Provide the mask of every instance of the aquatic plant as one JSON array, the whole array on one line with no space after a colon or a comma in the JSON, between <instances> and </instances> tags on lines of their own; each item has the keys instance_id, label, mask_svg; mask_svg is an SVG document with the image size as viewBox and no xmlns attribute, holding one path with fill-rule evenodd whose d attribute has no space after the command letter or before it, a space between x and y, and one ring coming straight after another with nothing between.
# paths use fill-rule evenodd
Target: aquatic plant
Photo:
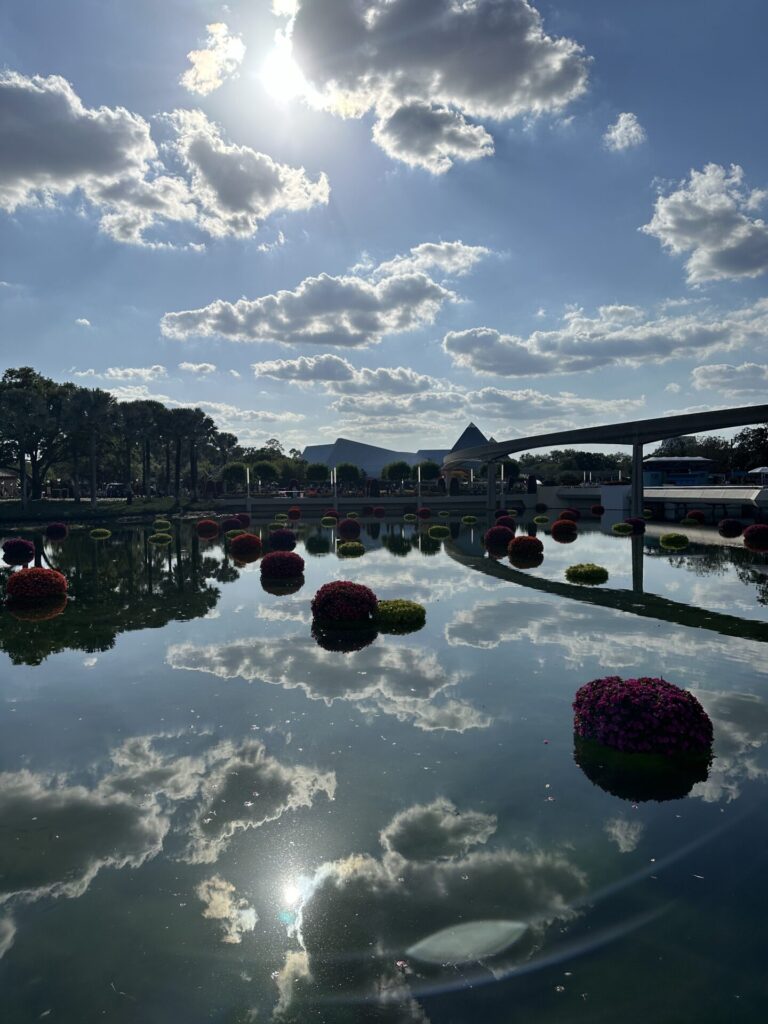
<instances>
[{"instance_id":1,"label":"aquatic plant","mask_svg":"<svg viewBox=\"0 0 768 1024\"><path fill-rule=\"evenodd\" d=\"M573 702L575 735L626 753L652 753L670 756L681 754L709 754L714 736L712 724L701 704L693 694L661 678L644 677L624 679L616 675L593 680L580 687Z\"/></svg>"},{"instance_id":2,"label":"aquatic plant","mask_svg":"<svg viewBox=\"0 0 768 1024\"><path fill-rule=\"evenodd\" d=\"M60 522L52 522L46 526L46 535L49 540L64 540L68 535L68 527L66 523Z\"/></svg>"},{"instance_id":3,"label":"aquatic plant","mask_svg":"<svg viewBox=\"0 0 768 1024\"><path fill-rule=\"evenodd\" d=\"M30 603L47 600L65 595L67 590L67 581L63 574L55 570L37 567L21 569L11 574L6 583L6 596L9 601L24 603Z\"/></svg>"},{"instance_id":4,"label":"aquatic plant","mask_svg":"<svg viewBox=\"0 0 768 1024\"><path fill-rule=\"evenodd\" d=\"M743 533L743 538L745 546L752 551L761 552L768 551L768 525L764 524L752 524L745 529Z\"/></svg>"},{"instance_id":5,"label":"aquatic plant","mask_svg":"<svg viewBox=\"0 0 768 1024\"><path fill-rule=\"evenodd\" d=\"M376 615L378 603L375 593L369 588L363 585L348 581L332 581L321 586L312 599L311 608L314 619L324 625L359 623L371 623Z\"/></svg>"},{"instance_id":6,"label":"aquatic plant","mask_svg":"<svg viewBox=\"0 0 768 1024\"><path fill-rule=\"evenodd\" d=\"M624 522L620 522L612 525L612 531L616 534L622 536L627 536L631 535L635 532L633 527L630 523Z\"/></svg>"},{"instance_id":7,"label":"aquatic plant","mask_svg":"<svg viewBox=\"0 0 768 1024\"><path fill-rule=\"evenodd\" d=\"M90 535L91 539L98 540L105 540L110 538L112 534L111 531L105 528L95 528L90 531Z\"/></svg>"},{"instance_id":8,"label":"aquatic plant","mask_svg":"<svg viewBox=\"0 0 768 1024\"><path fill-rule=\"evenodd\" d=\"M741 536L743 529L742 523L738 520L733 518L724 518L718 522L717 526L719 534L726 538L735 538Z\"/></svg>"},{"instance_id":9,"label":"aquatic plant","mask_svg":"<svg viewBox=\"0 0 768 1024\"><path fill-rule=\"evenodd\" d=\"M294 579L303 575L305 566L304 559L294 552L282 551L273 551L263 556L260 565L260 570L263 578L275 580Z\"/></svg>"},{"instance_id":10,"label":"aquatic plant","mask_svg":"<svg viewBox=\"0 0 768 1024\"><path fill-rule=\"evenodd\" d=\"M598 503L591 506L591 510L592 515L597 516L602 516L605 511L604 505Z\"/></svg>"},{"instance_id":11,"label":"aquatic plant","mask_svg":"<svg viewBox=\"0 0 768 1024\"><path fill-rule=\"evenodd\" d=\"M569 567L565 571L566 580L571 583L586 585L599 585L607 582L609 575L608 571L604 567L591 563L580 563Z\"/></svg>"},{"instance_id":12,"label":"aquatic plant","mask_svg":"<svg viewBox=\"0 0 768 1024\"><path fill-rule=\"evenodd\" d=\"M292 530L281 528L270 533L269 538L269 544L272 551L292 551L296 545L296 535Z\"/></svg>"},{"instance_id":13,"label":"aquatic plant","mask_svg":"<svg viewBox=\"0 0 768 1024\"><path fill-rule=\"evenodd\" d=\"M205 518L198 521L196 525L196 529L199 537L203 539L213 539L217 537L219 533L219 526L217 522L209 518Z\"/></svg>"},{"instance_id":14,"label":"aquatic plant","mask_svg":"<svg viewBox=\"0 0 768 1024\"><path fill-rule=\"evenodd\" d=\"M559 543L571 543L578 537L578 528L576 524L573 520L566 520L558 519L552 524L550 533L553 539Z\"/></svg>"},{"instance_id":15,"label":"aquatic plant","mask_svg":"<svg viewBox=\"0 0 768 1024\"><path fill-rule=\"evenodd\" d=\"M375 619L375 623L380 632L385 633L402 635L417 631L425 625L426 619L426 610L424 606L416 602L403 599L394 599L379 601Z\"/></svg>"},{"instance_id":16,"label":"aquatic plant","mask_svg":"<svg viewBox=\"0 0 768 1024\"><path fill-rule=\"evenodd\" d=\"M173 539L171 534L163 531L159 531L152 534L147 538L149 543L157 545L166 545L171 543Z\"/></svg>"},{"instance_id":17,"label":"aquatic plant","mask_svg":"<svg viewBox=\"0 0 768 1024\"><path fill-rule=\"evenodd\" d=\"M512 530L505 526L493 526L485 532L483 539L486 548L489 552L506 553L510 543L514 538L515 534Z\"/></svg>"},{"instance_id":18,"label":"aquatic plant","mask_svg":"<svg viewBox=\"0 0 768 1024\"><path fill-rule=\"evenodd\" d=\"M341 542L337 547L337 553L340 557L349 558L360 557L365 554L366 549L363 544L355 540Z\"/></svg>"},{"instance_id":19,"label":"aquatic plant","mask_svg":"<svg viewBox=\"0 0 768 1024\"><path fill-rule=\"evenodd\" d=\"M360 535L361 529L360 524L353 519L345 518L340 521L338 525L338 535L344 540L356 540Z\"/></svg>"},{"instance_id":20,"label":"aquatic plant","mask_svg":"<svg viewBox=\"0 0 768 1024\"><path fill-rule=\"evenodd\" d=\"M461 518L461 523L465 525L473 525L477 523L477 517L473 515L466 515Z\"/></svg>"},{"instance_id":21,"label":"aquatic plant","mask_svg":"<svg viewBox=\"0 0 768 1024\"><path fill-rule=\"evenodd\" d=\"M244 562L250 562L255 560L262 554L262 544L261 539L257 535L247 532L243 532L231 540L229 548L231 554L236 560Z\"/></svg>"},{"instance_id":22,"label":"aquatic plant","mask_svg":"<svg viewBox=\"0 0 768 1024\"><path fill-rule=\"evenodd\" d=\"M427 507L421 507L417 509L417 515L419 519L425 520L431 518L431 510Z\"/></svg>"},{"instance_id":23,"label":"aquatic plant","mask_svg":"<svg viewBox=\"0 0 768 1024\"><path fill-rule=\"evenodd\" d=\"M441 540L450 537L451 534L450 527L440 524L429 527L428 532L428 536L434 540Z\"/></svg>"},{"instance_id":24,"label":"aquatic plant","mask_svg":"<svg viewBox=\"0 0 768 1024\"><path fill-rule=\"evenodd\" d=\"M2 546L4 561L9 565L25 565L34 559L35 551L35 547L34 542L18 537L6 540Z\"/></svg>"},{"instance_id":25,"label":"aquatic plant","mask_svg":"<svg viewBox=\"0 0 768 1024\"><path fill-rule=\"evenodd\" d=\"M679 551L688 547L689 541L688 537L683 533L670 532L660 536L659 543L662 549L673 551Z\"/></svg>"}]
</instances>

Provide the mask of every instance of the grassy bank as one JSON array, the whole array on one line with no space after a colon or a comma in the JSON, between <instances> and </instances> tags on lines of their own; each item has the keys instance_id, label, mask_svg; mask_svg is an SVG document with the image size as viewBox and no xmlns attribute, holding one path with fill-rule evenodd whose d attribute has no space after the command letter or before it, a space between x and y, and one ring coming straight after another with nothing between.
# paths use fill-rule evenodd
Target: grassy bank
<instances>
[{"instance_id":1,"label":"grassy bank","mask_svg":"<svg viewBox=\"0 0 768 1024\"><path fill-rule=\"evenodd\" d=\"M85 522L111 520L125 517L146 519L150 520L160 515L211 508L209 503L191 502L176 504L173 498L155 498L147 502L136 498L130 505L123 499L100 499L94 509L88 500L78 504L71 500L59 500L45 499L38 501L29 501L27 509L22 509L20 500L0 500L0 523L49 523L54 521L71 522Z\"/></svg>"}]
</instances>

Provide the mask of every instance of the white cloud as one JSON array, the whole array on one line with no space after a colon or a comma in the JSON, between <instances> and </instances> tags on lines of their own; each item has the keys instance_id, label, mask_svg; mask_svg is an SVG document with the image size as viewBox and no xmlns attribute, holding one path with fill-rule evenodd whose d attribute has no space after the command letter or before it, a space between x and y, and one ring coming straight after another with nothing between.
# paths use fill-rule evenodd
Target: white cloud
<instances>
[{"instance_id":1,"label":"white cloud","mask_svg":"<svg viewBox=\"0 0 768 1024\"><path fill-rule=\"evenodd\" d=\"M563 317L561 326L549 331L537 330L526 337L504 334L492 328L483 327L445 334L442 347L455 364L482 374L519 377L589 371L612 365L637 366L646 363L659 363L670 359L734 349L749 344L764 345L768 332L768 300L759 300L752 305L731 311L701 310L675 315L648 315L644 310L627 306L602 306L592 318L581 309L571 310Z\"/></svg>"},{"instance_id":2,"label":"white cloud","mask_svg":"<svg viewBox=\"0 0 768 1024\"><path fill-rule=\"evenodd\" d=\"M216 365L208 362L195 363L191 362L182 362L178 364L178 368L184 372L188 372L203 375L207 375L216 371Z\"/></svg>"},{"instance_id":3,"label":"white cloud","mask_svg":"<svg viewBox=\"0 0 768 1024\"><path fill-rule=\"evenodd\" d=\"M190 92L205 96L221 86L226 79L235 75L245 55L245 46L240 36L231 34L227 25L220 22L206 25L207 34L206 43L203 49L193 50L186 55L191 65L180 77L180 83Z\"/></svg>"},{"instance_id":4,"label":"white cloud","mask_svg":"<svg viewBox=\"0 0 768 1024\"><path fill-rule=\"evenodd\" d=\"M251 364L256 376L285 381L305 386L319 383L325 385L328 394L358 394L369 397L372 402L380 395L406 395L441 387L447 390L451 387L432 377L405 367L354 368L348 360L330 353L312 357L302 357L292 360L275 360Z\"/></svg>"},{"instance_id":5,"label":"white cloud","mask_svg":"<svg viewBox=\"0 0 768 1024\"><path fill-rule=\"evenodd\" d=\"M256 377L262 377L302 384L308 384L318 382L330 382L350 380L354 378L355 369L346 359L331 353L308 357L304 356L291 360L280 359L251 364Z\"/></svg>"},{"instance_id":6,"label":"white cloud","mask_svg":"<svg viewBox=\"0 0 768 1024\"><path fill-rule=\"evenodd\" d=\"M159 364L148 367L110 367L104 372L103 376L109 380L138 380L149 382L162 378L166 376L166 371L165 367Z\"/></svg>"},{"instance_id":7,"label":"white cloud","mask_svg":"<svg viewBox=\"0 0 768 1024\"><path fill-rule=\"evenodd\" d=\"M474 159L493 153L493 142L486 129L467 120L488 118L497 121L561 110L586 89L588 61L581 47L570 39L549 37L544 31L539 12L526 0L477 0L471 4L435 0L425 11L424 0L372 0L364 6L352 0L301 0L288 6L290 21L275 42L295 60L297 88L304 82L306 100L344 117L360 117L372 110L375 115L373 138L391 157L442 174L456 160Z\"/></svg>"},{"instance_id":8,"label":"white cloud","mask_svg":"<svg viewBox=\"0 0 768 1024\"><path fill-rule=\"evenodd\" d=\"M746 362L738 365L728 364L712 364L695 367L692 372L693 387L698 390L720 390L724 396L737 396L741 394L753 392L764 395L768 382L768 365Z\"/></svg>"},{"instance_id":9,"label":"white cloud","mask_svg":"<svg viewBox=\"0 0 768 1024\"><path fill-rule=\"evenodd\" d=\"M662 245L675 254L691 253L686 262L687 279L692 285L712 280L755 277L768 271L768 227L764 220L750 216L766 199L768 192L760 189L749 191L743 187L743 169L735 164L727 170L719 164L710 163L701 171L691 170L689 180L681 182L676 191L657 197L652 220L641 228L643 232L659 239Z\"/></svg>"},{"instance_id":10,"label":"white cloud","mask_svg":"<svg viewBox=\"0 0 768 1024\"><path fill-rule=\"evenodd\" d=\"M626 112L619 114L617 121L608 127L603 137L605 147L612 151L620 151L635 147L645 142L647 138L645 131L634 113Z\"/></svg>"},{"instance_id":11,"label":"white cloud","mask_svg":"<svg viewBox=\"0 0 768 1024\"><path fill-rule=\"evenodd\" d=\"M402 272L419 272L430 273L436 270L450 277L462 276L474 269L477 263L491 255L493 251L483 246L468 245L459 240L451 242L425 242L412 247L407 255L399 255L372 268L376 276L383 277ZM355 271L363 268L355 266Z\"/></svg>"},{"instance_id":12,"label":"white cloud","mask_svg":"<svg viewBox=\"0 0 768 1024\"><path fill-rule=\"evenodd\" d=\"M681 385L675 382L671 382L665 386L664 391L668 393L676 394L680 393L681 389Z\"/></svg>"},{"instance_id":13,"label":"white cloud","mask_svg":"<svg viewBox=\"0 0 768 1024\"><path fill-rule=\"evenodd\" d=\"M229 234L252 236L264 218L275 212L307 209L312 204L328 202L328 182L323 174L313 183L302 170L275 163L270 157L246 147L226 144L218 128L197 111L180 111L161 119L174 130L175 140L166 150L183 165L187 178L169 172L162 162L147 120L121 107L87 108L68 81L58 76L27 76L12 71L0 72L0 209L10 213L27 206L52 206L62 197L78 192L98 214L100 229L118 242L159 248L172 247L170 243L153 237L157 229L183 223L218 237ZM187 248L200 250L201 245L189 242Z\"/></svg>"},{"instance_id":14,"label":"white cloud","mask_svg":"<svg viewBox=\"0 0 768 1024\"><path fill-rule=\"evenodd\" d=\"M15 922L10 915L0 916L0 960L4 955L12 946L15 938L16 930Z\"/></svg>"},{"instance_id":15,"label":"white cloud","mask_svg":"<svg viewBox=\"0 0 768 1024\"><path fill-rule=\"evenodd\" d=\"M410 861L421 861L467 855L471 846L486 843L497 827L496 816L474 811L460 813L450 801L440 798L428 805L414 805L396 815L379 836L385 851L396 854Z\"/></svg>"},{"instance_id":16,"label":"white cloud","mask_svg":"<svg viewBox=\"0 0 768 1024\"><path fill-rule=\"evenodd\" d=\"M213 237L235 236L249 237L255 234L263 221L275 212L306 210L317 204L327 204L330 190L327 178L323 173L313 182L302 169L275 162L272 158L249 147L225 143L218 126L209 121L201 111L177 110L167 118L176 133L175 150L189 175L191 193L200 208L199 225Z\"/></svg>"},{"instance_id":17,"label":"white cloud","mask_svg":"<svg viewBox=\"0 0 768 1024\"><path fill-rule=\"evenodd\" d=\"M645 827L641 821L631 821L620 817L616 817L605 821L604 830L610 840L616 843L620 853L630 853L636 849L641 839Z\"/></svg>"},{"instance_id":18,"label":"white cloud","mask_svg":"<svg viewBox=\"0 0 768 1024\"><path fill-rule=\"evenodd\" d=\"M223 943L236 944L241 943L243 934L254 930L258 917L255 910L249 906L246 900L237 898L235 886L218 875L214 875L199 884L196 889L197 896L205 905L203 917L221 922L222 938Z\"/></svg>"},{"instance_id":19,"label":"white cloud","mask_svg":"<svg viewBox=\"0 0 768 1024\"><path fill-rule=\"evenodd\" d=\"M89 328L92 326L90 321L85 318L77 318L75 321L75 325L87 328Z\"/></svg>"}]
</instances>

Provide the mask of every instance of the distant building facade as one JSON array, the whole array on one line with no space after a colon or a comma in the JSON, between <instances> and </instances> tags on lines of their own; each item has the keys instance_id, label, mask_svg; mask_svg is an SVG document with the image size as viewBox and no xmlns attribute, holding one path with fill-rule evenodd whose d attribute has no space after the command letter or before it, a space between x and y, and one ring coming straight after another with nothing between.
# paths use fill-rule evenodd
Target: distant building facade
<instances>
[{"instance_id":1,"label":"distant building facade","mask_svg":"<svg viewBox=\"0 0 768 1024\"><path fill-rule=\"evenodd\" d=\"M489 443L489 441L474 423L470 423L450 449L421 449L416 452L407 452L388 449L340 437L331 444L306 446L301 457L310 463L320 463L330 467L345 463L351 463L364 470L368 477L379 478L383 467L395 461L404 461L413 466L425 461L430 461L441 464L447 453Z\"/></svg>"},{"instance_id":2,"label":"distant building facade","mask_svg":"<svg viewBox=\"0 0 768 1024\"><path fill-rule=\"evenodd\" d=\"M643 484L647 487L656 487L668 485L677 486L687 486L706 485L710 483L715 464L712 460L701 457L673 456L651 456L643 461Z\"/></svg>"}]
</instances>

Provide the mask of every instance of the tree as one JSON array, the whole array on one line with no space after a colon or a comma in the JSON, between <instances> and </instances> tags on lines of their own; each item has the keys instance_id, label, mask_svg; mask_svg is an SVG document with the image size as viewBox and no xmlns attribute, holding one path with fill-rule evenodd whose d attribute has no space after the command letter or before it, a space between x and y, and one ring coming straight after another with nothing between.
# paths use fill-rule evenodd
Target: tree
<instances>
[{"instance_id":1,"label":"tree","mask_svg":"<svg viewBox=\"0 0 768 1024\"><path fill-rule=\"evenodd\" d=\"M412 474L415 480L417 477L417 470L421 469L421 481L430 481L438 479L442 474L442 469L439 464L431 460L427 460L418 464L418 467L413 467ZM392 465L398 465L397 463Z\"/></svg>"},{"instance_id":2,"label":"tree","mask_svg":"<svg viewBox=\"0 0 768 1024\"><path fill-rule=\"evenodd\" d=\"M307 466L305 475L308 482L317 483L323 483L328 479L329 473L329 469L324 463L311 463Z\"/></svg>"},{"instance_id":3,"label":"tree","mask_svg":"<svg viewBox=\"0 0 768 1024\"><path fill-rule=\"evenodd\" d=\"M404 460L399 460L385 465L382 470L382 479L392 482L400 482L411 477L412 468L410 464Z\"/></svg>"},{"instance_id":4,"label":"tree","mask_svg":"<svg viewBox=\"0 0 768 1024\"><path fill-rule=\"evenodd\" d=\"M253 464L252 469L252 476L263 483L271 483L276 481L279 475L278 470L272 462L262 460Z\"/></svg>"},{"instance_id":5,"label":"tree","mask_svg":"<svg viewBox=\"0 0 768 1024\"><path fill-rule=\"evenodd\" d=\"M62 408L66 393L65 387L41 375L30 367L6 370L0 382L0 435L13 455L21 485L22 503L26 502L26 466L29 461L33 499L40 499L46 474L52 465L61 458L65 447L62 429Z\"/></svg>"},{"instance_id":6,"label":"tree","mask_svg":"<svg viewBox=\"0 0 768 1024\"><path fill-rule=\"evenodd\" d=\"M231 486L245 488L246 480L246 464L243 462L232 462L223 467L221 474L221 479L225 486L225 489Z\"/></svg>"},{"instance_id":7,"label":"tree","mask_svg":"<svg viewBox=\"0 0 768 1024\"><path fill-rule=\"evenodd\" d=\"M336 477L338 482L345 483L359 483L362 478L361 470L354 464L347 462L341 462L336 467Z\"/></svg>"},{"instance_id":8,"label":"tree","mask_svg":"<svg viewBox=\"0 0 768 1024\"><path fill-rule=\"evenodd\" d=\"M110 433L110 429L114 424L116 402L112 395L105 391L97 389L78 389L73 398L77 407L77 413L81 418L86 439L90 465L91 506L95 508L97 504L98 478L98 460L104 440Z\"/></svg>"}]
</instances>

